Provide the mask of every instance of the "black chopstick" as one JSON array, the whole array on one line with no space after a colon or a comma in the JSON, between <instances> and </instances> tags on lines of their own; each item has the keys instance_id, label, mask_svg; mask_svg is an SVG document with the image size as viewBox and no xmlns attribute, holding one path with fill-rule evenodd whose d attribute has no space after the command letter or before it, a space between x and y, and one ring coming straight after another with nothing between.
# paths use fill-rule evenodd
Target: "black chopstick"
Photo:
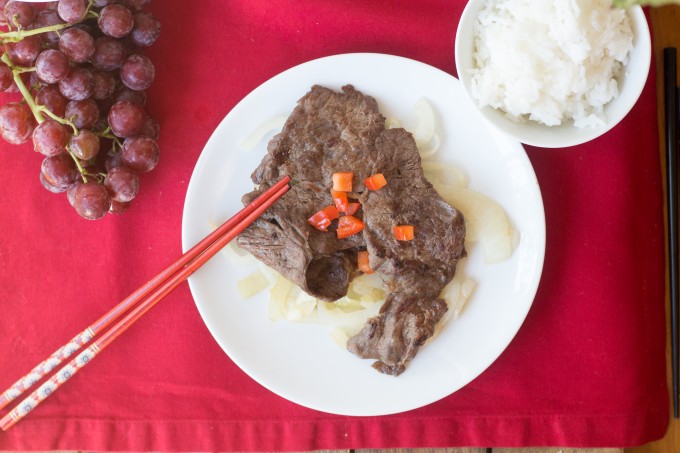
<instances>
[{"instance_id":1,"label":"black chopstick","mask_svg":"<svg viewBox=\"0 0 680 453\"><path fill-rule=\"evenodd\" d=\"M678 372L678 301L679 297L678 278L678 98L677 75L677 50L673 48L664 48L664 87L665 109L665 131L667 170L668 245L669 263L670 317L671 337L672 371L672 384L674 417L678 418L679 401Z\"/></svg>"}]
</instances>

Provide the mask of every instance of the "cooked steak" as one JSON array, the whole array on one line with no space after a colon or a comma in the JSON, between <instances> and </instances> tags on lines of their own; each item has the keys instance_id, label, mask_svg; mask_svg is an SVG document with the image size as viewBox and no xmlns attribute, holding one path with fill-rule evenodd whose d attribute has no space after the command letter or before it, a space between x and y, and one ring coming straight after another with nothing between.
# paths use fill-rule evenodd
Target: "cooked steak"
<instances>
[{"instance_id":1,"label":"cooked steak","mask_svg":"<svg viewBox=\"0 0 680 453\"><path fill-rule=\"evenodd\" d=\"M431 334L448 307L438 295L454 274L457 263L465 254L464 244L465 230L462 214L442 200L423 174L419 154L411 134L402 129L384 130L385 118L380 114L376 101L350 86L344 86L341 93L315 85L299 102L280 133L269 144L267 154L251 177L260 188L244 197L245 204L286 174L293 180L292 189L238 237L238 244L314 296L327 301L336 300L346 294L350 280L357 274L357 250L368 250L371 268L385 274L387 289L390 293L378 316L371 319L363 329L348 342L348 349L360 357L375 359L374 367L383 373L399 375ZM353 171L355 194L362 206L361 213L366 226L362 232L345 239L337 239L333 225L327 233L316 230L306 222L309 217L323 207L333 203L329 189L332 185L332 174L341 171ZM392 227L400 224L414 225L416 234L412 241L396 241ZM384 174L389 184L377 191L365 190L363 180L374 173Z\"/></svg>"},{"instance_id":2,"label":"cooked steak","mask_svg":"<svg viewBox=\"0 0 680 453\"><path fill-rule=\"evenodd\" d=\"M370 319L360 333L353 337L348 344L348 349L360 357L365 358L378 359L372 366L384 374L398 375L403 372L408 361L415 356L420 346L434 334L435 326L448 309L444 299L397 293L391 293L381 308L379 316Z\"/></svg>"}]
</instances>

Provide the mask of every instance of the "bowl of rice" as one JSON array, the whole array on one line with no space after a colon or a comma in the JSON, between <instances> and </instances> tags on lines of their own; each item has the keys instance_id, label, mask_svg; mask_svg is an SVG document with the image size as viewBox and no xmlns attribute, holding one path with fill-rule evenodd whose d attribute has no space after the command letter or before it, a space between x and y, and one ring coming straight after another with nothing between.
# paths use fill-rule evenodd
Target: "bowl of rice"
<instances>
[{"instance_id":1,"label":"bowl of rice","mask_svg":"<svg viewBox=\"0 0 680 453\"><path fill-rule=\"evenodd\" d=\"M499 130L525 144L547 148L560 148L578 145L599 137L618 124L632 108L641 94L649 72L651 57L651 42L649 28L643 10L638 6L627 9L614 8L609 0L470 0L462 14L456 35L455 57L458 76L468 96L486 120Z\"/></svg>"}]
</instances>

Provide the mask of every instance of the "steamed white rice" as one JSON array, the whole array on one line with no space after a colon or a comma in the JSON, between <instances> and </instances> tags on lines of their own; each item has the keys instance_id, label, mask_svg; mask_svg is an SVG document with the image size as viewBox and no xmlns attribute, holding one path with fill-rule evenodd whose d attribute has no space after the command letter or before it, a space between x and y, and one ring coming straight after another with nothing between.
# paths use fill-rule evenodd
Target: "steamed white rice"
<instances>
[{"instance_id":1,"label":"steamed white rice","mask_svg":"<svg viewBox=\"0 0 680 453\"><path fill-rule=\"evenodd\" d=\"M488 0L474 24L475 42L475 65L471 86L473 95L481 106L489 106L503 110L509 117L517 121L535 120L553 127L571 119L578 128L601 126L605 120L602 107L618 95L617 77L621 75L633 45L633 32L625 9L612 8L610 0Z\"/></svg>"}]
</instances>

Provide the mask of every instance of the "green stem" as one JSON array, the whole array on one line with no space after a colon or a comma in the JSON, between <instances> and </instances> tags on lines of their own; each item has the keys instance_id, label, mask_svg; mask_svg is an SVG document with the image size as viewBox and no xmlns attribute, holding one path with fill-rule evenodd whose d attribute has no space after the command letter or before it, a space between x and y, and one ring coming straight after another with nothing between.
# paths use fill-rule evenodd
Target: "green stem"
<instances>
[{"instance_id":1,"label":"green stem","mask_svg":"<svg viewBox=\"0 0 680 453\"><path fill-rule=\"evenodd\" d=\"M44 33L54 32L73 26L74 24L82 22L89 19L98 17L98 15L92 11L88 11L83 17L82 19L74 23L70 23L58 24L29 30L25 29L15 30L17 31L0 32L0 41L3 43L18 42L27 37Z\"/></svg>"},{"instance_id":2,"label":"green stem","mask_svg":"<svg viewBox=\"0 0 680 453\"><path fill-rule=\"evenodd\" d=\"M19 74L31 72L35 72L37 68L33 67L19 67L17 66L13 68L13 72L17 74Z\"/></svg>"},{"instance_id":3,"label":"green stem","mask_svg":"<svg viewBox=\"0 0 680 453\"><path fill-rule=\"evenodd\" d=\"M78 135L79 131L73 122L67 119L58 116L52 112L46 107L41 105L42 106L36 106L40 113L44 113L51 118L56 121L63 125L71 127L73 131L73 135Z\"/></svg>"},{"instance_id":4,"label":"green stem","mask_svg":"<svg viewBox=\"0 0 680 453\"><path fill-rule=\"evenodd\" d=\"M75 163L82 178L84 183L87 183L87 175L86 177L87 172L86 171L83 167L79 159L71 152L70 148L66 147L69 154Z\"/></svg>"},{"instance_id":5,"label":"green stem","mask_svg":"<svg viewBox=\"0 0 680 453\"><path fill-rule=\"evenodd\" d=\"M119 138L110 132L110 129L106 128L108 129L103 132L99 133L96 133L99 137L109 139L115 142L118 146L122 147L122 143L120 143Z\"/></svg>"},{"instance_id":6,"label":"green stem","mask_svg":"<svg viewBox=\"0 0 680 453\"><path fill-rule=\"evenodd\" d=\"M41 113L39 108L36 104L32 95L24 83L21 77L21 72L16 70L16 67L14 66L7 53L3 53L0 60L6 64L12 69L14 81L19 89L27 104L31 110L37 122L40 123L44 122L45 120Z\"/></svg>"}]
</instances>

